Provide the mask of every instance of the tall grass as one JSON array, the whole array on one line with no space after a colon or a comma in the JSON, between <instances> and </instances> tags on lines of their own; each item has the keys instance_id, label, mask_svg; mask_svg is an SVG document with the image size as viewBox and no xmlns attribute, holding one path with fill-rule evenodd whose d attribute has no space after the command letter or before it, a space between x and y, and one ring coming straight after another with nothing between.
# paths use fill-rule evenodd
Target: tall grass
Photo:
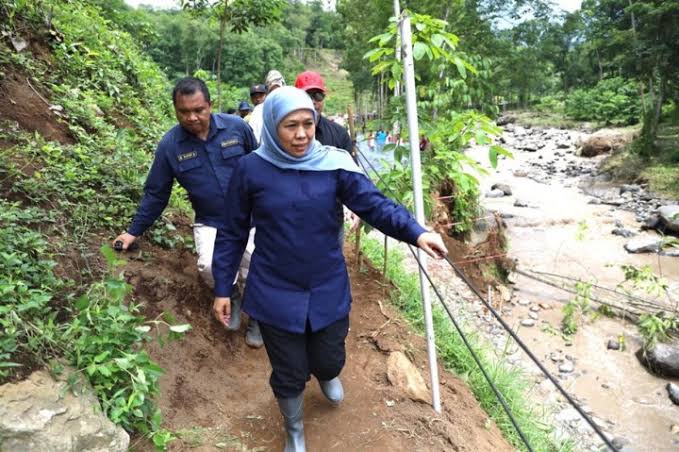
<instances>
[{"instance_id":1,"label":"tall grass","mask_svg":"<svg viewBox=\"0 0 679 452\"><path fill-rule=\"evenodd\" d=\"M528 394L531 384L521 370L493 357L493 353L476 334L465 331L468 339L486 370L505 399L520 427L526 436L532 448L537 451L569 451L574 448L571 442L559 442L552 438L553 428L544 421L544 413L539 412ZM444 364L446 368L453 371L469 386L482 407L496 423L510 443L519 449L525 450L525 446L503 409L444 310L436 304L433 310L433 317L438 357ZM405 271L403 263L403 255L397 250L389 250L387 277L398 289L391 292L391 301L403 314L417 332L424 333L424 324L418 275ZM384 259L383 244L373 238L363 237L361 241L361 250L375 268L383 268Z\"/></svg>"}]
</instances>

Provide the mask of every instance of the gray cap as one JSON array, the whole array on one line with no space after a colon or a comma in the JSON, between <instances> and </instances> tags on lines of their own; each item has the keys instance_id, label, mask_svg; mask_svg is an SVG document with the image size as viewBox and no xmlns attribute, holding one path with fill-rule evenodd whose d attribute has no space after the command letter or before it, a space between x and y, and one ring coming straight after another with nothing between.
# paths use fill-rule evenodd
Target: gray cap
<instances>
[{"instance_id":1,"label":"gray cap","mask_svg":"<svg viewBox=\"0 0 679 452\"><path fill-rule=\"evenodd\" d=\"M281 87L286 85L285 81L282 75L279 71L275 70L271 70L267 75L265 81L266 86L270 90L272 86L276 86Z\"/></svg>"}]
</instances>

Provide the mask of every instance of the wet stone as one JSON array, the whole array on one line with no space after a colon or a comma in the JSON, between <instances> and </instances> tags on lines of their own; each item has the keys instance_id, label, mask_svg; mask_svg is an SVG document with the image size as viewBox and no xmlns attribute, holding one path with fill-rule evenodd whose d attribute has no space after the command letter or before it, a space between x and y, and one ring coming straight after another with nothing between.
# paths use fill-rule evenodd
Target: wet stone
<instances>
[{"instance_id":1,"label":"wet stone","mask_svg":"<svg viewBox=\"0 0 679 452\"><path fill-rule=\"evenodd\" d=\"M613 446L617 449L621 449L626 446L630 444L630 441L623 437L614 437L611 442Z\"/></svg>"},{"instance_id":2,"label":"wet stone","mask_svg":"<svg viewBox=\"0 0 679 452\"><path fill-rule=\"evenodd\" d=\"M623 237L628 238L632 237L636 235L634 232L629 230L625 228L614 228L611 233L615 235Z\"/></svg>"},{"instance_id":3,"label":"wet stone","mask_svg":"<svg viewBox=\"0 0 679 452\"><path fill-rule=\"evenodd\" d=\"M559 367L558 371L565 374L572 373L574 369L574 365L572 361L565 360Z\"/></svg>"},{"instance_id":4,"label":"wet stone","mask_svg":"<svg viewBox=\"0 0 679 452\"><path fill-rule=\"evenodd\" d=\"M498 198L503 197L506 195L505 194L502 190L496 189L490 190L492 191L487 192L485 196L488 198Z\"/></svg>"},{"instance_id":5,"label":"wet stone","mask_svg":"<svg viewBox=\"0 0 679 452\"><path fill-rule=\"evenodd\" d=\"M559 352L551 352L549 358L554 362L562 362L564 359L563 354Z\"/></svg>"},{"instance_id":6,"label":"wet stone","mask_svg":"<svg viewBox=\"0 0 679 452\"><path fill-rule=\"evenodd\" d=\"M679 405L679 387L676 385L672 383L668 383L666 386L670 400L676 405Z\"/></svg>"}]
</instances>

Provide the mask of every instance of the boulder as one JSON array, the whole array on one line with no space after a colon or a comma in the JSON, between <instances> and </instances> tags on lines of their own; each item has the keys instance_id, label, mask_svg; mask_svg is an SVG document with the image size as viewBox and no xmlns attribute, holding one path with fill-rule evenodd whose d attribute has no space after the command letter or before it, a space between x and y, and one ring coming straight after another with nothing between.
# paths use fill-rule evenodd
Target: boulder
<instances>
[{"instance_id":1,"label":"boulder","mask_svg":"<svg viewBox=\"0 0 679 452\"><path fill-rule=\"evenodd\" d=\"M619 189L619 194L621 195L625 193L637 193L641 191L641 186L634 184L623 184Z\"/></svg>"},{"instance_id":2,"label":"boulder","mask_svg":"<svg viewBox=\"0 0 679 452\"><path fill-rule=\"evenodd\" d=\"M612 145L610 141L607 137L599 136L593 136L584 141L579 154L583 157L594 157L611 151Z\"/></svg>"},{"instance_id":3,"label":"boulder","mask_svg":"<svg viewBox=\"0 0 679 452\"><path fill-rule=\"evenodd\" d=\"M659 253L661 246L661 241L656 238L650 237L639 237L641 238L634 239L624 245L625 250L631 253Z\"/></svg>"},{"instance_id":4,"label":"boulder","mask_svg":"<svg viewBox=\"0 0 679 452\"><path fill-rule=\"evenodd\" d=\"M510 196L512 195L512 191L510 186L506 184L502 183L496 183L491 186L491 190L501 190L504 194L506 196Z\"/></svg>"},{"instance_id":5,"label":"boulder","mask_svg":"<svg viewBox=\"0 0 679 452\"><path fill-rule=\"evenodd\" d=\"M668 343L657 343L650 349L644 352L642 348L637 352L637 356L642 363L650 370L654 373L661 376L672 378L679 378L679 341L675 341Z\"/></svg>"},{"instance_id":6,"label":"boulder","mask_svg":"<svg viewBox=\"0 0 679 452\"><path fill-rule=\"evenodd\" d=\"M655 229L660 226L660 217L656 214L652 214L644 220L644 223L641 228L644 230L648 230Z\"/></svg>"},{"instance_id":7,"label":"boulder","mask_svg":"<svg viewBox=\"0 0 679 452\"><path fill-rule=\"evenodd\" d=\"M663 250L659 253L661 256L672 257L679 257L679 248L674 247L667 249Z\"/></svg>"},{"instance_id":8,"label":"boulder","mask_svg":"<svg viewBox=\"0 0 679 452\"><path fill-rule=\"evenodd\" d=\"M621 148L633 139L633 135L629 133L613 130L603 129L591 135L584 140L580 149L580 155L584 157L592 157L616 150Z\"/></svg>"},{"instance_id":9,"label":"boulder","mask_svg":"<svg viewBox=\"0 0 679 452\"><path fill-rule=\"evenodd\" d=\"M484 210L474 222L471 229L468 234L467 241L470 245L475 246L481 243L486 242L492 233L497 232L500 226L492 212Z\"/></svg>"},{"instance_id":10,"label":"boulder","mask_svg":"<svg viewBox=\"0 0 679 452\"><path fill-rule=\"evenodd\" d=\"M666 387L670 399L675 405L679 405L679 387L676 385L672 383L667 383Z\"/></svg>"},{"instance_id":11,"label":"boulder","mask_svg":"<svg viewBox=\"0 0 679 452\"><path fill-rule=\"evenodd\" d=\"M668 205L658 208L658 215L665 233L668 232L679 233L679 205Z\"/></svg>"},{"instance_id":12,"label":"boulder","mask_svg":"<svg viewBox=\"0 0 679 452\"><path fill-rule=\"evenodd\" d=\"M513 205L515 207L525 208L526 207L533 207L531 204L526 201L520 199L516 199Z\"/></svg>"},{"instance_id":13,"label":"boulder","mask_svg":"<svg viewBox=\"0 0 679 452\"><path fill-rule=\"evenodd\" d=\"M492 189L492 190L486 193L485 196L488 198L497 198L505 196L504 192L502 190L496 189Z\"/></svg>"},{"instance_id":14,"label":"boulder","mask_svg":"<svg viewBox=\"0 0 679 452\"><path fill-rule=\"evenodd\" d=\"M496 120L496 124L499 126L504 126L515 122L516 121L516 117L509 115L502 115Z\"/></svg>"},{"instance_id":15,"label":"boulder","mask_svg":"<svg viewBox=\"0 0 679 452\"><path fill-rule=\"evenodd\" d=\"M387 360L387 377L391 384L404 392L406 396L415 401L419 401L429 404L431 403L431 396L423 378L416 366L408 359L404 353L397 351L391 353Z\"/></svg>"},{"instance_id":16,"label":"boulder","mask_svg":"<svg viewBox=\"0 0 679 452\"><path fill-rule=\"evenodd\" d=\"M618 227L619 228L614 228L611 233L614 235L621 236L621 237L630 238L636 235L634 232L627 229L626 228Z\"/></svg>"},{"instance_id":17,"label":"boulder","mask_svg":"<svg viewBox=\"0 0 679 452\"><path fill-rule=\"evenodd\" d=\"M129 435L120 427L112 423L103 413L91 388L87 387L76 397L69 389L65 381L55 381L47 371L36 371L25 380L17 383L0 385L0 437L2 441L2 450L13 451L44 451L63 452L98 451L105 452L128 451Z\"/></svg>"}]
</instances>

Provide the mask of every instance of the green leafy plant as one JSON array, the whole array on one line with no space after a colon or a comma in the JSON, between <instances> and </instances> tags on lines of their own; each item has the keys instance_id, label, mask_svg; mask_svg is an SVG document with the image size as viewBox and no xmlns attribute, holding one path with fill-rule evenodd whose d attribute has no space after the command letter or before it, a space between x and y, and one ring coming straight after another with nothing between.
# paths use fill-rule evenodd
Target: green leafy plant
<instances>
[{"instance_id":1,"label":"green leafy plant","mask_svg":"<svg viewBox=\"0 0 679 452\"><path fill-rule=\"evenodd\" d=\"M638 322L638 326L641 333L645 340L644 345L644 349L649 349L659 342L664 342L670 339L671 332L676 332L679 325L679 318L672 316L668 316L664 313L660 313L658 314L645 314L641 315Z\"/></svg>"},{"instance_id":2,"label":"green leafy plant","mask_svg":"<svg viewBox=\"0 0 679 452\"><path fill-rule=\"evenodd\" d=\"M153 400L159 390L158 380L164 371L152 361L142 346L152 338L149 334L152 327L167 329L167 339L174 339L190 329L190 325L173 325L158 319L148 322L140 315L138 306L132 303L125 303L125 299L131 288L125 281L122 273L116 274L116 268L125 264L110 247L104 246L100 249L107 261L109 272L103 281L93 284L86 293L80 296L75 303L75 315L64 334L64 342L69 344L66 356L69 362L87 377L102 404L103 410L111 420L129 430L152 435L160 429L161 415Z\"/></svg>"},{"instance_id":3,"label":"green leafy plant","mask_svg":"<svg viewBox=\"0 0 679 452\"><path fill-rule=\"evenodd\" d=\"M576 333L580 322L587 316L593 313L591 305L591 283L579 281L576 284L576 297L565 305L563 309L564 316L562 320L562 332L567 335L572 335Z\"/></svg>"},{"instance_id":4,"label":"green leafy plant","mask_svg":"<svg viewBox=\"0 0 679 452\"><path fill-rule=\"evenodd\" d=\"M418 87L420 92L424 92L426 100L418 103L418 108L446 111L432 122L422 121L421 127L423 135L429 138L431 151L423 154L423 186L425 191L438 192L454 220L454 229L460 233L469 229L478 212L478 180L470 173L469 168L483 174L483 168L463 153L464 148L473 143L489 146L489 160L493 169L497 166L499 155L511 157L511 153L493 143L492 137L500 134L501 130L486 116L473 111L456 112L450 102L459 102L467 106L473 99L469 96L459 99L446 98L444 103L435 101L450 92L460 92L460 87L470 87L469 75L477 75L479 71L467 61L467 56L456 50L459 39L453 34L446 31L447 22L407 11L403 14L411 17L413 32L413 56L416 61L429 63L422 72L437 71L443 74L448 67L454 67L457 76L437 77L434 83ZM373 64L372 73L385 75L391 88L403 77L402 62L396 59L394 49L398 33L397 21L402 18L393 18L386 32L370 39L377 47L366 53L363 57ZM390 169L385 177L390 194L407 206L412 198L409 184L397 181L410 180L404 162L404 155L409 149L396 145L393 149L396 163ZM404 124L402 101L394 100L390 103L392 119ZM433 199L425 199L425 209L426 213L432 212ZM479 59L481 65L486 66L487 62Z\"/></svg>"},{"instance_id":5,"label":"green leafy plant","mask_svg":"<svg viewBox=\"0 0 679 452\"><path fill-rule=\"evenodd\" d=\"M651 295L659 296L667 293L668 288L668 284L666 280L656 274L650 266L646 265L640 267L630 264L622 264L620 267L624 275L624 280L617 286L628 293L632 290L642 290Z\"/></svg>"},{"instance_id":6,"label":"green leafy plant","mask_svg":"<svg viewBox=\"0 0 679 452\"><path fill-rule=\"evenodd\" d=\"M565 100L565 113L570 117L577 120L594 120L607 123L620 125L633 124L639 121L641 114L638 89L634 82L626 80L621 77L614 77L599 81L597 85L589 89L576 89L569 93Z\"/></svg>"}]
</instances>

